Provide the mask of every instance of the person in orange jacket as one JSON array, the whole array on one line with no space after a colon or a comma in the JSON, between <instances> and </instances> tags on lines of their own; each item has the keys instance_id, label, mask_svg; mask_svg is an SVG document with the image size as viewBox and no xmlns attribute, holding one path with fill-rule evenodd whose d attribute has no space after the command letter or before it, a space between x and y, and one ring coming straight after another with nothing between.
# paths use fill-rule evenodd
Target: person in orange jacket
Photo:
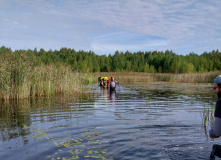
<instances>
[{"instance_id":1,"label":"person in orange jacket","mask_svg":"<svg viewBox=\"0 0 221 160\"><path fill-rule=\"evenodd\" d=\"M111 80L111 76L107 81L107 85L108 87Z\"/></svg>"}]
</instances>

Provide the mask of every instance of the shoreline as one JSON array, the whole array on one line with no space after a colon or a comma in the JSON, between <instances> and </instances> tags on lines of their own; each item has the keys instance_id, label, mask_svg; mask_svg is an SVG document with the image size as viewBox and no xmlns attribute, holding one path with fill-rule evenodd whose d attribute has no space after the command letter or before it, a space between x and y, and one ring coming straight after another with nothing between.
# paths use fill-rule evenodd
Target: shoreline
<instances>
[{"instance_id":1,"label":"shoreline","mask_svg":"<svg viewBox=\"0 0 221 160\"><path fill-rule=\"evenodd\" d=\"M116 80L119 80L120 84L138 84L140 83L147 84L155 82L183 83L194 84L212 84L213 78L220 74L221 74L221 71L210 72L204 73L189 73L181 74L159 73L154 73L132 72L107 72L85 73L81 73L74 71L73 72L69 66L62 66L58 67L53 65L49 66L44 66L36 67L28 72L23 73L23 80L17 84L16 82L10 81L4 84L4 85L0 91L0 100L4 101L30 98L47 97L51 97L59 95L63 95L72 96L81 95L84 91L84 85L89 84L97 84L99 76L115 77ZM17 76L20 78L20 74Z\"/></svg>"},{"instance_id":2,"label":"shoreline","mask_svg":"<svg viewBox=\"0 0 221 160\"><path fill-rule=\"evenodd\" d=\"M163 82L182 83L203 84L205 84L212 83L213 79L218 75L221 74L221 71L213 71L215 72L196 73L185 73L181 74L167 73L154 73L134 72L107 72L91 73L95 76L105 76L109 77L113 76L117 81L119 78L120 82L127 83L140 83L159 82Z\"/></svg>"}]
</instances>

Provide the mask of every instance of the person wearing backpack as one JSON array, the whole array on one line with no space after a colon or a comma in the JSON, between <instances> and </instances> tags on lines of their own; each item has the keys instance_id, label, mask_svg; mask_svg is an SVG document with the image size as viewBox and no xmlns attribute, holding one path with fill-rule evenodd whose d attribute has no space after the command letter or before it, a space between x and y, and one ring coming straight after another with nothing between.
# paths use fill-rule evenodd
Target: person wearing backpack
<instances>
[{"instance_id":1,"label":"person wearing backpack","mask_svg":"<svg viewBox=\"0 0 221 160\"><path fill-rule=\"evenodd\" d=\"M119 81L115 81L114 77L111 77L111 81L109 83L108 87L110 90L111 91L115 91L116 85L117 84L119 84Z\"/></svg>"}]
</instances>

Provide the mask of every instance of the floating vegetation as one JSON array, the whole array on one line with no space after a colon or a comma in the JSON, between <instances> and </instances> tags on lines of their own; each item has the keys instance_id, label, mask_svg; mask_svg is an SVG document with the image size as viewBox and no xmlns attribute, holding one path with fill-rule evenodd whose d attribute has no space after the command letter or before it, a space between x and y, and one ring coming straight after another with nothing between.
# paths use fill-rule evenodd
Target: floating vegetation
<instances>
[{"instance_id":1,"label":"floating vegetation","mask_svg":"<svg viewBox=\"0 0 221 160\"><path fill-rule=\"evenodd\" d=\"M100 133L96 133L88 132L83 133L77 138L73 138L73 135L67 133L67 134L68 135L63 138L51 138L50 135L45 132L45 130L40 130L34 129L36 130L33 130L38 132L32 137L38 140L46 140L54 144L57 148L52 155L47 155L49 156L45 157L51 160L64 160L83 159L88 160L95 159L110 160L114 160L111 158L107 158L105 157L107 153L108 149L103 149L100 147L101 143L100 141L102 136Z\"/></svg>"}]
</instances>

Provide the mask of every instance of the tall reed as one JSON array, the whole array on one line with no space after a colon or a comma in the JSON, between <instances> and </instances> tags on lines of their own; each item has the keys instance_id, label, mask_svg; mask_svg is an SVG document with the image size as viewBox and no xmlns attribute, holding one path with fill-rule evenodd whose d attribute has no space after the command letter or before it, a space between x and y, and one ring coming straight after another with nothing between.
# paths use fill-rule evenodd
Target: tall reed
<instances>
[{"instance_id":1,"label":"tall reed","mask_svg":"<svg viewBox=\"0 0 221 160\"><path fill-rule=\"evenodd\" d=\"M134 72L101 72L92 74L96 77L103 76L105 76L112 77L112 76L119 80L123 83L145 83L161 81L167 82L184 83L212 83L213 80L216 76L221 74L221 71L215 71L217 72L198 73L190 73L180 74L160 73L154 73Z\"/></svg>"},{"instance_id":2,"label":"tall reed","mask_svg":"<svg viewBox=\"0 0 221 160\"><path fill-rule=\"evenodd\" d=\"M5 66L1 65L0 69L1 73L0 78L0 99L4 100L15 99L21 99L31 97L37 97L44 96L48 97L52 95L59 94L76 94L80 92L81 88L81 83L78 72L73 72L69 66L57 65L42 65L34 67L26 64L18 64L14 63L4 63Z\"/></svg>"},{"instance_id":3,"label":"tall reed","mask_svg":"<svg viewBox=\"0 0 221 160\"><path fill-rule=\"evenodd\" d=\"M212 126L214 123L215 117L214 119L215 105L212 105L214 106L210 106L212 107L208 109L207 110L204 105L204 109L203 112L201 116L202 120L202 124L204 127L206 131L207 126ZM209 124L206 122L211 122Z\"/></svg>"},{"instance_id":4,"label":"tall reed","mask_svg":"<svg viewBox=\"0 0 221 160\"><path fill-rule=\"evenodd\" d=\"M119 80L121 84L122 83L144 83L153 82L154 80L153 75L151 73L137 72L101 72L97 73L94 73L94 76L97 77L107 76L108 77L113 77L116 79L114 80Z\"/></svg>"}]
</instances>

